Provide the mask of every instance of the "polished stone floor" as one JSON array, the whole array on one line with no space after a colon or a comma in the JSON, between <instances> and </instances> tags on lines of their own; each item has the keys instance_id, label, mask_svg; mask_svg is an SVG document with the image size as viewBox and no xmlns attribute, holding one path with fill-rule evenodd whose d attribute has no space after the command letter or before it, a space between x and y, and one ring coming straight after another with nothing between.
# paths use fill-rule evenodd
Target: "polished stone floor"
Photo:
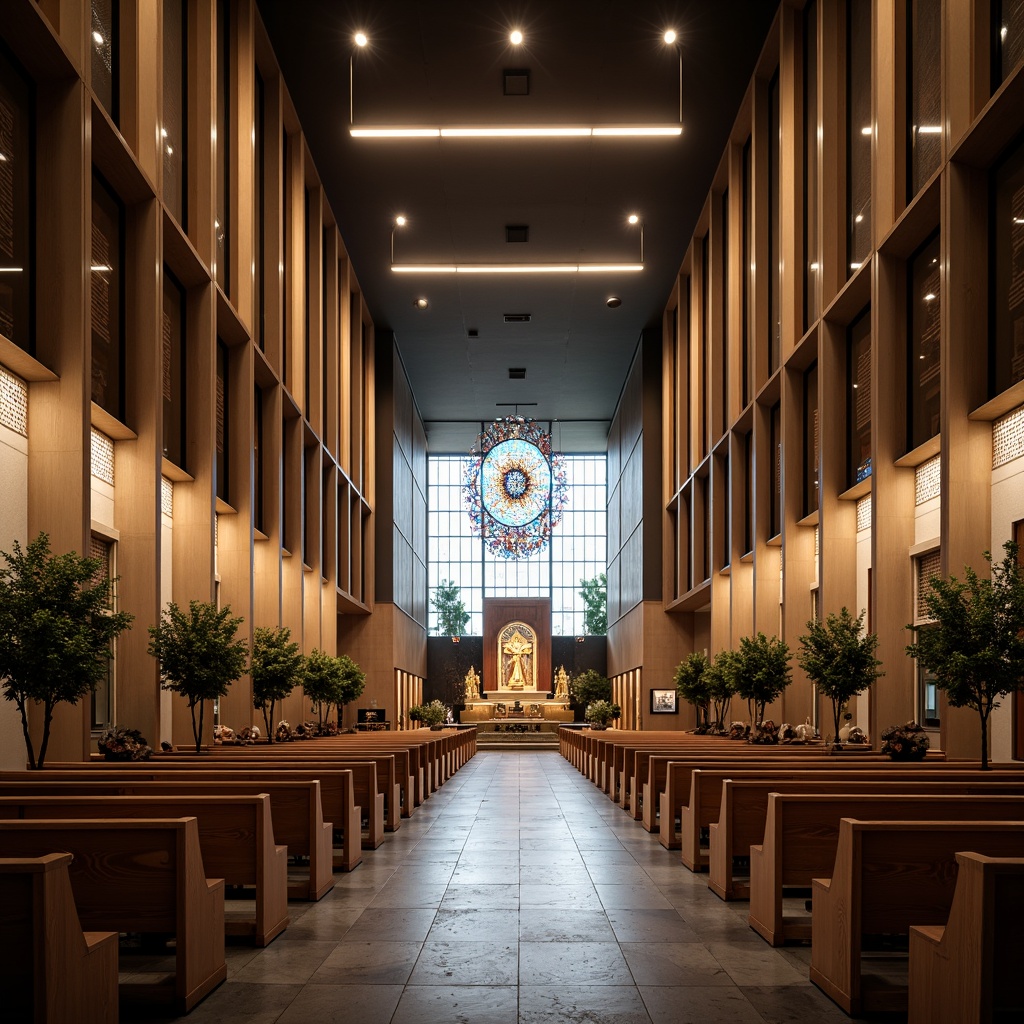
<instances>
[{"instance_id":1,"label":"polished stone floor","mask_svg":"<svg viewBox=\"0 0 1024 1024\"><path fill-rule=\"evenodd\" d=\"M724 904L707 889L705 878L689 871L555 752L480 752L349 874L336 875L336 888L318 904L291 903L292 924L267 950L228 948L229 979L186 1018L192 1024L339 1022L350 1024L553 1024L566 1021L593 1024L761 1024L767 1022L822 1024L851 1020L808 981L809 949L770 949L746 924L747 904Z\"/></svg>"}]
</instances>

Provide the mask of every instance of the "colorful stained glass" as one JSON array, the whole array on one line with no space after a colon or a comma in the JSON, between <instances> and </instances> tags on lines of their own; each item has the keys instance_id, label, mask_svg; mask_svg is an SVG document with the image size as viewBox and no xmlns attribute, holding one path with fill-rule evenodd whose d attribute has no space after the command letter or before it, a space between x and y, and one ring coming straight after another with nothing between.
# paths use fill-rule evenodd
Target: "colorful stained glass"
<instances>
[{"instance_id":1,"label":"colorful stained glass","mask_svg":"<svg viewBox=\"0 0 1024 1024\"><path fill-rule=\"evenodd\" d=\"M493 553L509 559L525 558L544 548L550 537L552 528L560 522L568 497L565 469L560 456L551 451L551 435L531 419L514 416L497 419L480 434L466 463L464 479L465 502L473 532L481 537Z\"/></svg>"}]
</instances>

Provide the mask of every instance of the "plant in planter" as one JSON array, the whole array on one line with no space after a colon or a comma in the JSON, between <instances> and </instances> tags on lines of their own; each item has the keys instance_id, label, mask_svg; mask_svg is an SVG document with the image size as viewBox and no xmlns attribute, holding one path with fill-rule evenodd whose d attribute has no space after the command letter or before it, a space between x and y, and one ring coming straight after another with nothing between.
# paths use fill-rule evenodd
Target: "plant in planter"
<instances>
[{"instance_id":1,"label":"plant in planter","mask_svg":"<svg viewBox=\"0 0 1024 1024\"><path fill-rule=\"evenodd\" d=\"M7 564L0 572L0 674L5 699L14 702L20 714L29 765L34 769L43 769L55 706L61 703L77 704L107 673L114 639L131 624L133 616L124 612L110 613L113 580L101 576L101 559L80 557L75 551L51 556L48 534L42 532L23 550L15 540L12 553L0 553ZM43 705L43 730L37 759L30 732L28 704Z\"/></svg>"},{"instance_id":2,"label":"plant in planter","mask_svg":"<svg viewBox=\"0 0 1024 1024\"><path fill-rule=\"evenodd\" d=\"M247 643L235 637L243 618L232 616L230 606L219 609L211 603L191 601L187 613L172 602L168 605L158 625L149 627L150 638L149 651L161 664L162 688L178 693L186 698L191 715L196 752L200 753L206 702L225 695L230 684L239 678L246 669Z\"/></svg>"},{"instance_id":3,"label":"plant in planter","mask_svg":"<svg viewBox=\"0 0 1024 1024\"><path fill-rule=\"evenodd\" d=\"M449 709L442 701L435 699L428 704L421 707L421 721L431 728L440 728L447 719L449 714Z\"/></svg>"},{"instance_id":4,"label":"plant in planter","mask_svg":"<svg viewBox=\"0 0 1024 1024\"><path fill-rule=\"evenodd\" d=\"M338 724L340 729L342 723L344 706L355 700L363 693L365 686L365 673L355 661L346 654L338 656L340 671L338 694L336 702L338 709Z\"/></svg>"},{"instance_id":5,"label":"plant in planter","mask_svg":"<svg viewBox=\"0 0 1024 1024\"><path fill-rule=\"evenodd\" d=\"M737 674L740 668L740 660L737 652L730 650L722 650L715 657L706 671L705 675L710 703L710 716L709 733L716 735L725 735L727 731L725 723L730 707L732 697L736 691Z\"/></svg>"},{"instance_id":6,"label":"plant in planter","mask_svg":"<svg viewBox=\"0 0 1024 1024\"><path fill-rule=\"evenodd\" d=\"M289 695L297 684L302 682L304 663L298 644L290 640L290 630L286 627L257 627L253 634L253 647L250 668L254 708L261 711L265 723L268 742L273 744L275 736L271 728L276 703Z\"/></svg>"},{"instance_id":7,"label":"plant in planter","mask_svg":"<svg viewBox=\"0 0 1024 1024\"><path fill-rule=\"evenodd\" d=\"M706 734L709 730L709 717L711 698L708 682L708 674L709 662L705 654L698 652L691 652L686 659L677 666L674 677L675 686L679 697L693 706L696 714L696 723L695 734Z\"/></svg>"},{"instance_id":8,"label":"plant in planter","mask_svg":"<svg viewBox=\"0 0 1024 1024\"><path fill-rule=\"evenodd\" d=\"M594 669L589 669L569 679L568 689L571 703L581 709L585 709L592 703L599 700L610 702L612 695L611 681Z\"/></svg>"},{"instance_id":9,"label":"plant in planter","mask_svg":"<svg viewBox=\"0 0 1024 1024\"><path fill-rule=\"evenodd\" d=\"M759 631L754 637L743 637L740 641L736 693L747 701L751 719L751 733L756 736L762 722L766 707L780 696L791 680L790 655L788 645L777 637L768 637Z\"/></svg>"},{"instance_id":10,"label":"plant in planter","mask_svg":"<svg viewBox=\"0 0 1024 1024\"><path fill-rule=\"evenodd\" d=\"M916 722L911 721L901 726L891 726L882 732L882 741L881 751L895 761L916 761L924 758L930 745L929 737L923 728Z\"/></svg>"},{"instance_id":11,"label":"plant in planter","mask_svg":"<svg viewBox=\"0 0 1024 1024\"><path fill-rule=\"evenodd\" d=\"M106 761L135 761L148 760L153 752L147 741L138 730L116 725L102 732L98 740L98 749Z\"/></svg>"},{"instance_id":12,"label":"plant in planter","mask_svg":"<svg viewBox=\"0 0 1024 1024\"><path fill-rule=\"evenodd\" d=\"M839 744L840 722L843 706L853 697L865 691L883 673L877 668L881 663L875 657L878 641L876 633L863 633L864 610L855 619L847 608L843 607L839 614L830 613L824 621L807 621L808 633L800 638L801 650L798 656L798 663L816 687L818 693L830 699L833 715L835 744Z\"/></svg>"},{"instance_id":13,"label":"plant in planter","mask_svg":"<svg viewBox=\"0 0 1024 1024\"><path fill-rule=\"evenodd\" d=\"M408 710L408 716L410 723L417 723L423 720L423 705L412 705Z\"/></svg>"},{"instance_id":14,"label":"plant in planter","mask_svg":"<svg viewBox=\"0 0 1024 1024\"><path fill-rule=\"evenodd\" d=\"M337 703L340 699L342 683L342 666L337 658L315 648L306 658L303 686L304 695L310 700L314 711L318 714L318 735L324 733L325 715L329 713L330 706Z\"/></svg>"},{"instance_id":15,"label":"plant in planter","mask_svg":"<svg viewBox=\"0 0 1024 1024\"><path fill-rule=\"evenodd\" d=\"M609 722L616 717L615 710L617 706L606 700L600 699L590 703L587 707L585 713L585 719L592 727L607 728Z\"/></svg>"},{"instance_id":16,"label":"plant in planter","mask_svg":"<svg viewBox=\"0 0 1024 1024\"><path fill-rule=\"evenodd\" d=\"M915 642L907 646L906 652L934 675L936 686L943 691L950 707L970 707L978 713L981 727L981 769L988 770L988 721L992 710L999 706L999 698L1024 688L1024 573L1017 561L1017 544L1008 541L1004 546L1005 555L1001 563L993 563L991 553L985 552L984 557L990 565L990 578L980 577L970 565L965 568L965 580L935 578L923 601L931 624L910 625L906 627L914 632Z\"/></svg>"}]
</instances>

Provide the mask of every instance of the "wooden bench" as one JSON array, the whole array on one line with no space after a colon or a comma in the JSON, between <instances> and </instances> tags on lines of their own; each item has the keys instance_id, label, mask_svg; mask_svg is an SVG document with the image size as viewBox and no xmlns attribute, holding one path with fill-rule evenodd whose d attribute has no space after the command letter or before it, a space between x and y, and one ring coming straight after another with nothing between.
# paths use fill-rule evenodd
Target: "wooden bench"
<instances>
[{"instance_id":1,"label":"wooden bench","mask_svg":"<svg viewBox=\"0 0 1024 1024\"><path fill-rule=\"evenodd\" d=\"M147 1004L157 997L169 998L177 1012L186 1013L226 978L223 880L205 877L195 817L173 819L0 821L0 847L11 857L41 856L54 852L68 852L73 856L68 872L81 924L85 929L175 936L175 975L167 984L121 984L119 992L122 1001L138 999Z\"/></svg>"},{"instance_id":2,"label":"wooden bench","mask_svg":"<svg viewBox=\"0 0 1024 1024\"><path fill-rule=\"evenodd\" d=\"M118 1020L118 933L111 931L83 932L67 872L73 858L67 853L50 853L38 857L0 858L0 981L4 1019L39 1024L115 1024Z\"/></svg>"},{"instance_id":3,"label":"wooden bench","mask_svg":"<svg viewBox=\"0 0 1024 1024\"><path fill-rule=\"evenodd\" d=\"M1019 917L1024 903L1024 857L994 858L970 852L956 853L958 869L953 901L946 926L911 926L909 946L909 1024L996 1024L1000 1021L1024 1021L1024 999L1019 972L1024 961L1024 934Z\"/></svg>"},{"instance_id":4,"label":"wooden bench","mask_svg":"<svg viewBox=\"0 0 1024 1024\"><path fill-rule=\"evenodd\" d=\"M318 901L334 887L332 856L332 823L323 821L320 780L305 773L265 772L225 777L223 771L185 772L150 771L98 772L92 769L58 771L47 768L44 772L0 773L0 795L24 795L26 782L38 794L67 795L69 784L74 784L76 793L95 795L255 795L266 792L270 798L275 844L287 846L289 858L308 858L307 875L296 879L289 878L288 895L290 899Z\"/></svg>"},{"instance_id":5,"label":"wooden bench","mask_svg":"<svg viewBox=\"0 0 1024 1024\"><path fill-rule=\"evenodd\" d=\"M859 794L849 792L849 782L838 792L816 788L814 792L771 793L767 798L763 843L750 845L749 925L774 947L789 941L806 941L811 939L811 919L806 916L785 916L784 899L787 889L809 890L812 878L828 876L835 862L840 819L851 816L875 820L919 820L932 815L936 821L968 817L980 820L1024 820L1024 787L1014 783L978 785L929 782L916 784L912 791L900 783L881 783ZM742 899L743 884L735 884L733 892Z\"/></svg>"},{"instance_id":6,"label":"wooden bench","mask_svg":"<svg viewBox=\"0 0 1024 1024\"><path fill-rule=\"evenodd\" d=\"M865 936L908 936L911 925L945 925L952 903L956 877L956 853L968 850L995 857L1018 856L1024 847L1024 822L923 822L861 821L845 818L841 820L836 859L831 878L815 878L812 883L812 934L810 979L852 1017L867 1012L907 1012L907 989L901 977L883 973L883 969L905 966L905 957L894 963L874 957L866 971L862 953Z\"/></svg>"},{"instance_id":7,"label":"wooden bench","mask_svg":"<svg viewBox=\"0 0 1024 1024\"><path fill-rule=\"evenodd\" d=\"M20 796L0 796L0 819L48 819L173 818L195 816L204 868L208 875L225 879L225 888L239 886L254 890L255 913L232 911L230 899L225 906L225 935L244 938L263 948L287 928L287 847L274 844L270 800L268 794L223 796L190 795L162 796L151 793L140 796L41 795L28 793Z\"/></svg>"}]
</instances>

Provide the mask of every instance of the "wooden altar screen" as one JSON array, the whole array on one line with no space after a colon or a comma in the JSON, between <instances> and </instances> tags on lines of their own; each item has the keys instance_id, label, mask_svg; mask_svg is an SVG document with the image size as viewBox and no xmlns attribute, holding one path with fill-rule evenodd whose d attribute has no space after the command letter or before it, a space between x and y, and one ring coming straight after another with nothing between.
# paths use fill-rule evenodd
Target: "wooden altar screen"
<instances>
[{"instance_id":1,"label":"wooden altar screen","mask_svg":"<svg viewBox=\"0 0 1024 1024\"><path fill-rule=\"evenodd\" d=\"M497 638L501 628L513 621L521 621L532 628L536 637L537 688L549 692L553 687L553 673L551 661L551 599L509 598L484 598L483 603L483 688L485 692L497 689L499 681L497 657Z\"/></svg>"}]
</instances>

